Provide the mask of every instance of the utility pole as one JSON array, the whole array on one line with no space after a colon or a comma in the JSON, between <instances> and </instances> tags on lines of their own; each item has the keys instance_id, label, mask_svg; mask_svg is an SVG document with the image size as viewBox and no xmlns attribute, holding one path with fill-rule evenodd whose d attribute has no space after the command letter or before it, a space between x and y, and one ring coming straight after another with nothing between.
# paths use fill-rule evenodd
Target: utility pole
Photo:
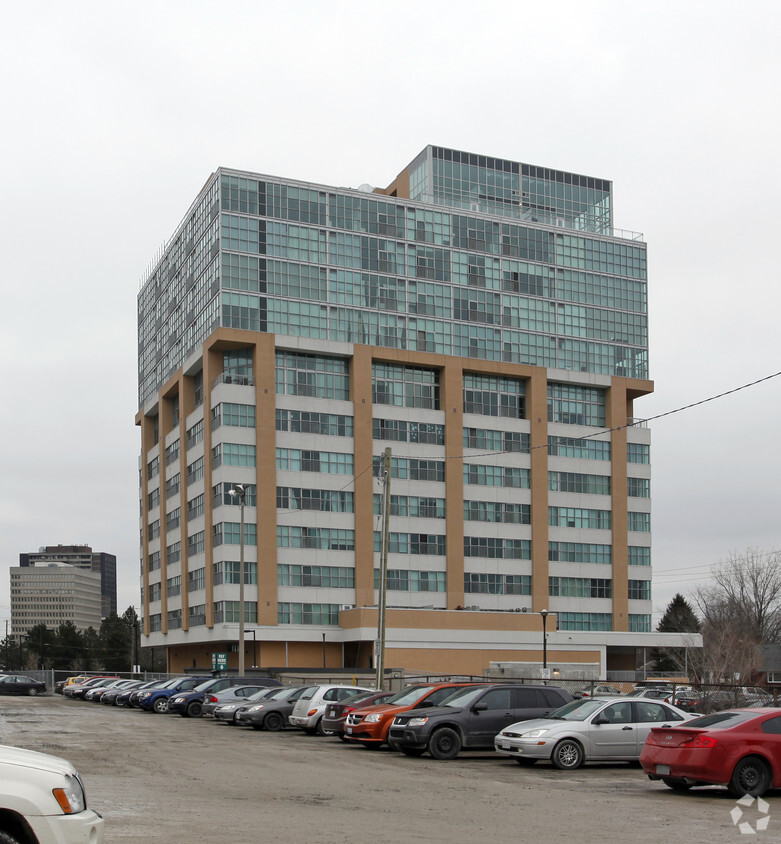
<instances>
[{"instance_id":1,"label":"utility pole","mask_svg":"<svg viewBox=\"0 0 781 844\"><path fill-rule=\"evenodd\" d=\"M385 448L383 473L384 489L382 502L383 522L383 528L381 548L381 559L379 589L378 616L378 634L376 644L376 689L383 690L386 625L387 559L388 555L389 533L391 470L391 447Z\"/></svg>"}]
</instances>

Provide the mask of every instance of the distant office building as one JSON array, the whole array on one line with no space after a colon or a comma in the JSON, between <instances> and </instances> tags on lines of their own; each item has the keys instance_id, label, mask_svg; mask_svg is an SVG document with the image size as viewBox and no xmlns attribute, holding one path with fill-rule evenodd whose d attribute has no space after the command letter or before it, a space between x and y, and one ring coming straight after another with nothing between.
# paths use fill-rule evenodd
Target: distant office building
<instances>
[{"instance_id":1,"label":"distant office building","mask_svg":"<svg viewBox=\"0 0 781 844\"><path fill-rule=\"evenodd\" d=\"M43 547L37 552L20 554L20 567L45 565L50 562L62 562L80 569L99 573L101 586L101 613L104 618L112 612L117 613L116 568L116 555L95 551L88 545L58 545Z\"/></svg>"},{"instance_id":2,"label":"distant office building","mask_svg":"<svg viewBox=\"0 0 781 844\"><path fill-rule=\"evenodd\" d=\"M100 627L102 615L101 586L101 574L97 571L92 571L61 561L51 561L10 568L12 630L14 634L23 634L41 623L53 629L66 622L71 622L80 630Z\"/></svg>"}]
</instances>

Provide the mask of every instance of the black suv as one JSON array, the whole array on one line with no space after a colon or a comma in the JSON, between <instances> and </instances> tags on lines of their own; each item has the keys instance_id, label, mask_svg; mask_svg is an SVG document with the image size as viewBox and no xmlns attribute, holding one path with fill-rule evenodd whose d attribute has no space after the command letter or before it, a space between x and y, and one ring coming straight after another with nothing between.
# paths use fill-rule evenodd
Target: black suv
<instances>
[{"instance_id":1,"label":"black suv","mask_svg":"<svg viewBox=\"0 0 781 844\"><path fill-rule=\"evenodd\" d=\"M508 684L493 684L459 689L438 707L410 710L396 716L389 731L388 742L391 749L400 751L409 756L419 756L427 750L433 758L444 760L455 758L462 749L493 749L495 736L504 728L518 721L546 717L555 709L573 700L572 695L566 690L556 686Z\"/></svg>"}]
</instances>

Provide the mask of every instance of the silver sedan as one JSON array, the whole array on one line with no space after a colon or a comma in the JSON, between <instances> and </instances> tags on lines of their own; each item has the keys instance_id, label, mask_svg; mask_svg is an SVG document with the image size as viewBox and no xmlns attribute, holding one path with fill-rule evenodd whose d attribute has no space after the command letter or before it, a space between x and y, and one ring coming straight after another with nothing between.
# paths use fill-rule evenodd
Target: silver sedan
<instances>
[{"instance_id":1,"label":"silver sedan","mask_svg":"<svg viewBox=\"0 0 781 844\"><path fill-rule=\"evenodd\" d=\"M495 737L495 748L497 752L515 759L521 765L532 764L538 760L550 760L558 769L576 769L587 761L637 761L651 728L676 725L693 717L673 706L656 700L621 697L589 697L566 704L553 712L546 718L519 722L507 727Z\"/></svg>"}]
</instances>

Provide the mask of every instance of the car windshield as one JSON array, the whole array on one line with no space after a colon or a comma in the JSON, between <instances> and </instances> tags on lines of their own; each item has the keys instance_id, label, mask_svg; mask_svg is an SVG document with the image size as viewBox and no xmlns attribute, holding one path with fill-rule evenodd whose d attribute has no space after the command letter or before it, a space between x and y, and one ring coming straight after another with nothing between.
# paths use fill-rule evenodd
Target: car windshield
<instances>
[{"instance_id":1,"label":"car windshield","mask_svg":"<svg viewBox=\"0 0 781 844\"><path fill-rule=\"evenodd\" d=\"M259 699L274 700L284 699L295 691L295 688L275 688L269 695L267 689L257 692L247 698L247 700L255 700Z\"/></svg>"},{"instance_id":2,"label":"car windshield","mask_svg":"<svg viewBox=\"0 0 781 844\"><path fill-rule=\"evenodd\" d=\"M575 721L583 721L598 710L606 705L605 699L585 698L568 703L554 711L547 717L551 719Z\"/></svg>"},{"instance_id":3,"label":"car windshield","mask_svg":"<svg viewBox=\"0 0 781 844\"><path fill-rule=\"evenodd\" d=\"M384 701L384 704L391 705L404 705L414 703L433 690L434 686L413 686L397 693Z\"/></svg>"},{"instance_id":4,"label":"car windshield","mask_svg":"<svg viewBox=\"0 0 781 844\"><path fill-rule=\"evenodd\" d=\"M699 717L686 722L685 728L710 729L728 729L739 725L758 717L756 711L752 712L740 711L722 711L717 713Z\"/></svg>"},{"instance_id":5,"label":"car windshield","mask_svg":"<svg viewBox=\"0 0 781 844\"><path fill-rule=\"evenodd\" d=\"M442 700L439 705L451 707L463 707L468 706L480 695L485 691L485 687L477 686L459 690Z\"/></svg>"},{"instance_id":6,"label":"car windshield","mask_svg":"<svg viewBox=\"0 0 781 844\"><path fill-rule=\"evenodd\" d=\"M210 679L196 686L191 690L196 692L205 691L209 690L212 686L216 684L217 680L215 679ZM186 691L185 689L181 691Z\"/></svg>"}]
</instances>

